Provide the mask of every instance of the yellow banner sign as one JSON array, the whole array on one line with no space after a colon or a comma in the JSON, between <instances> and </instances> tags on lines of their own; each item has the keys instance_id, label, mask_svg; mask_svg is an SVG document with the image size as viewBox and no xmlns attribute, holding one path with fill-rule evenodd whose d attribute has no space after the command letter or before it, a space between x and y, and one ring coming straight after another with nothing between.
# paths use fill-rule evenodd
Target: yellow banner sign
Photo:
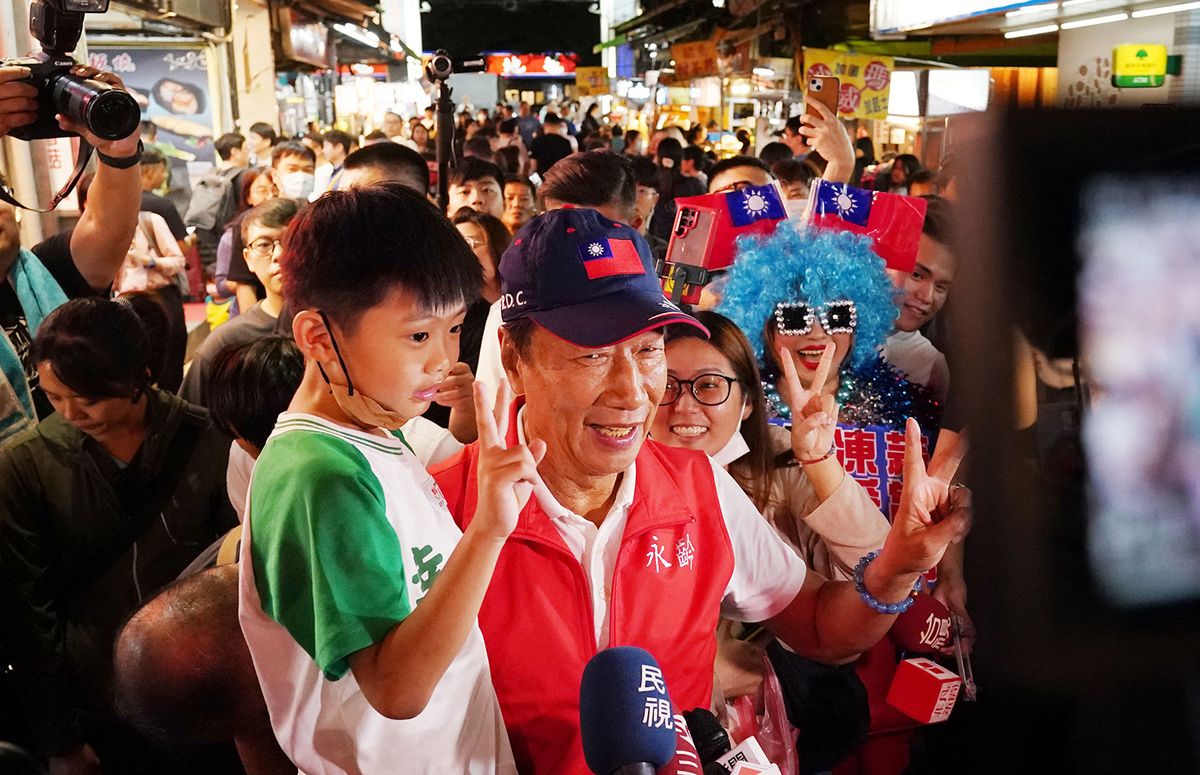
<instances>
[{"instance_id":1,"label":"yellow banner sign","mask_svg":"<svg viewBox=\"0 0 1200 775\"><path fill-rule=\"evenodd\" d=\"M805 48L803 52L804 63L802 87L807 88L808 80L814 76L834 76L840 79L838 109L839 117L848 118L883 119L888 115L891 75L894 68L893 57L871 54L851 54L827 49Z\"/></svg>"},{"instance_id":2,"label":"yellow banner sign","mask_svg":"<svg viewBox=\"0 0 1200 775\"><path fill-rule=\"evenodd\" d=\"M597 96L610 93L610 86L608 69L604 67L580 67L575 70L576 78L576 90L577 96Z\"/></svg>"},{"instance_id":3,"label":"yellow banner sign","mask_svg":"<svg viewBox=\"0 0 1200 775\"><path fill-rule=\"evenodd\" d=\"M670 47L670 54L675 63L674 68L676 79L683 80L699 77L719 74L718 53L716 44L711 40L675 44Z\"/></svg>"}]
</instances>

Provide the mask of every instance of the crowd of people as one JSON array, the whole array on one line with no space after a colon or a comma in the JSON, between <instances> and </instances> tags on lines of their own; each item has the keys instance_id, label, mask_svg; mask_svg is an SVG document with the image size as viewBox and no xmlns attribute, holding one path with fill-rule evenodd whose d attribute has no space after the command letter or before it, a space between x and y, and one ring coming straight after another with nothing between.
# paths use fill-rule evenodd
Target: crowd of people
<instances>
[{"instance_id":1,"label":"crowd of people","mask_svg":"<svg viewBox=\"0 0 1200 775\"><path fill-rule=\"evenodd\" d=\"M802 690L789 697L802 772L871 765L871 739L898 733L876 712L881 690L856 665L882 649L892 670L902 649L886 636L919 598L958 618L971 645L960 545L970 525L969 492L952 482L966 446L960 406L936 322L958 268L946 234L954 203L952 167L931 175L905 154L882 162L827 109L795 119L763 151L719 160L702 146L705 128L663 127L644 140L588 107L579 122L523 103L459 116L456 162L447 181L432 179L431 110L408 121L389 113L379 132L359 138L337 130L282 142L265 123L217 139L218 166L195 186L185 213L161 195L169 169L161 152L135 135L111 142L82 133L101 153L73 229L25 249L12 208L0 203L0 444L0 596L4 707L0 730L62 773L397 772L544 773L585 772L579 726L579 678L591 655L613 644L641 645L657 657L677 712L762 695L768 674ZM679 197L778 183L794 216L816 178L927 198L928 213L913 271L886 270L865 237L814 231L790 218L772 235L742 242L734 266L696 310L666 299L655 267L666 251ZM841 426L885 426L901 435L903 490L890 513L850 474L835 440ZM185 362L186 254L200 256L211 332ZM27 122L20 68L0 67L0 130ZM434 205L433 185L446 186L449 208Z\"/></svg>"}]
</instances>

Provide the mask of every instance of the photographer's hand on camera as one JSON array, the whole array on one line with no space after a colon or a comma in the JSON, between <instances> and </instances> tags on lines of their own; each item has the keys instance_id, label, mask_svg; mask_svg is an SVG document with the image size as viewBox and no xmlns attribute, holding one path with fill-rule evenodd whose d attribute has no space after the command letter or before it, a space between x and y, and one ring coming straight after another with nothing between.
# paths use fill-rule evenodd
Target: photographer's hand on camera
<instances>
[{"instance_id":1,"label":"photographer's hand on camera","mask_svg":"<svg viewBox=\"0 0 1200 775\"><path fill-rule=\"evenodd\" d=\"M20 66L6 65L0 67L0 136L4 136L12 129L30 124L36 120L38 90L26 81L30 74L29 68Z\"/></svg>"},{"instance_id":2,"label":"photographer's hand on camera","mask_svg":"<svg viewBox=\"0 0 1200 775\"><path fill-rule=\"evenodd\" d=\"M106 140L92 133L84 126L59 113L56 117L61 128L78 134L95 148L97 152L111 158L124 159L139 153L140 127L135 129L127 137L115 140ZM81 78L93 80L113 86L124 91L123 81L113 73L100 70L96 68L80 64L71 69L71 75Z\"/></svg>"},{"instance_id":3,"label":"photographer's hand on camera","mask_svg":"<svg viewBox=\"0 0 1200 775\"><path fill-rule=\"evenodd\" d=\"M61 128L77 133L95 148L100 157L96 166L96 174L90 189L86 207L71 236L70 250L74 264L89 285L98 291L104 291L110 286L124 262L128 248L132 241L141 204L141 181L140 166L136 160L140 153L138 127L125 137L113 141L100 138L67 117L60 115L56 117ZM77 65L70 70L73 76L92 79L123 89L123 82L116 75L83 65Z\"/></svg>"}]
</instances>

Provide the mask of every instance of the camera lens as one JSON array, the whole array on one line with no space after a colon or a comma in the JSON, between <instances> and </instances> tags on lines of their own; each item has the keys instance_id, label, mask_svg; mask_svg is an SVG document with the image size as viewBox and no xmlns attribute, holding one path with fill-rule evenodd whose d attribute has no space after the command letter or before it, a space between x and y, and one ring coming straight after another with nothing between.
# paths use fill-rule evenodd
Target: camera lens
<instances>
[{"instance_id":1,"label":"camera lens","mask_svg":"<svg viewBox=\"0 0 1200 775\"><path fill-rule=\"evenodd\" d=\"M100 93L91 100L85 109L85 123L94 134L105 139L121 139L133 133L140 123L141 111L135 100L126 92L113 89Z\"/></svg>"},{"instance_id":2,"label":"camera lens","mask_svg":"<svg viewBox=\"0 0 1200 775\"><path fill-rule=\"evenodd\" d=\"M129 136L139 125L141 112L137 102L128 93L98 81L81 79L63 73L52 80L50 86L54 102L59 111L103 139L114 140Z\"/></svg>"}]
</instances>

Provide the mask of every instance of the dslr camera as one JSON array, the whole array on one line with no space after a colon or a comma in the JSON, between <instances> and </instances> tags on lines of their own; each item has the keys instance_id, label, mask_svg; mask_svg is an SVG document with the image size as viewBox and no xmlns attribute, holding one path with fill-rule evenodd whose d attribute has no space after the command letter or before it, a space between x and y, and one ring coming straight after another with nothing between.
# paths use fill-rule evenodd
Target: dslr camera
<instances>
[{"instance_id":1,"label":"dslr camera","mask_svg":"<svg viewBox=\"0 0 1200 775\"><path fill-rule=\"evenodd\" d=\"M28 57L0 60L0 65L26 67L32 72L27 81L38 89L37 119L31 124L11 130L9 135L25 140L45 139L74 135L59 127L54 115L63 114L101 138L115 140L129 136L139 125L141 114L140 107L131 95L106 83L79 77L69 72L77 64L70 54L82 36L84 13L106 13L110 0L34 0L30 8L30 33L41 43L42 51Z\"/></svg>"}]
</instances>

